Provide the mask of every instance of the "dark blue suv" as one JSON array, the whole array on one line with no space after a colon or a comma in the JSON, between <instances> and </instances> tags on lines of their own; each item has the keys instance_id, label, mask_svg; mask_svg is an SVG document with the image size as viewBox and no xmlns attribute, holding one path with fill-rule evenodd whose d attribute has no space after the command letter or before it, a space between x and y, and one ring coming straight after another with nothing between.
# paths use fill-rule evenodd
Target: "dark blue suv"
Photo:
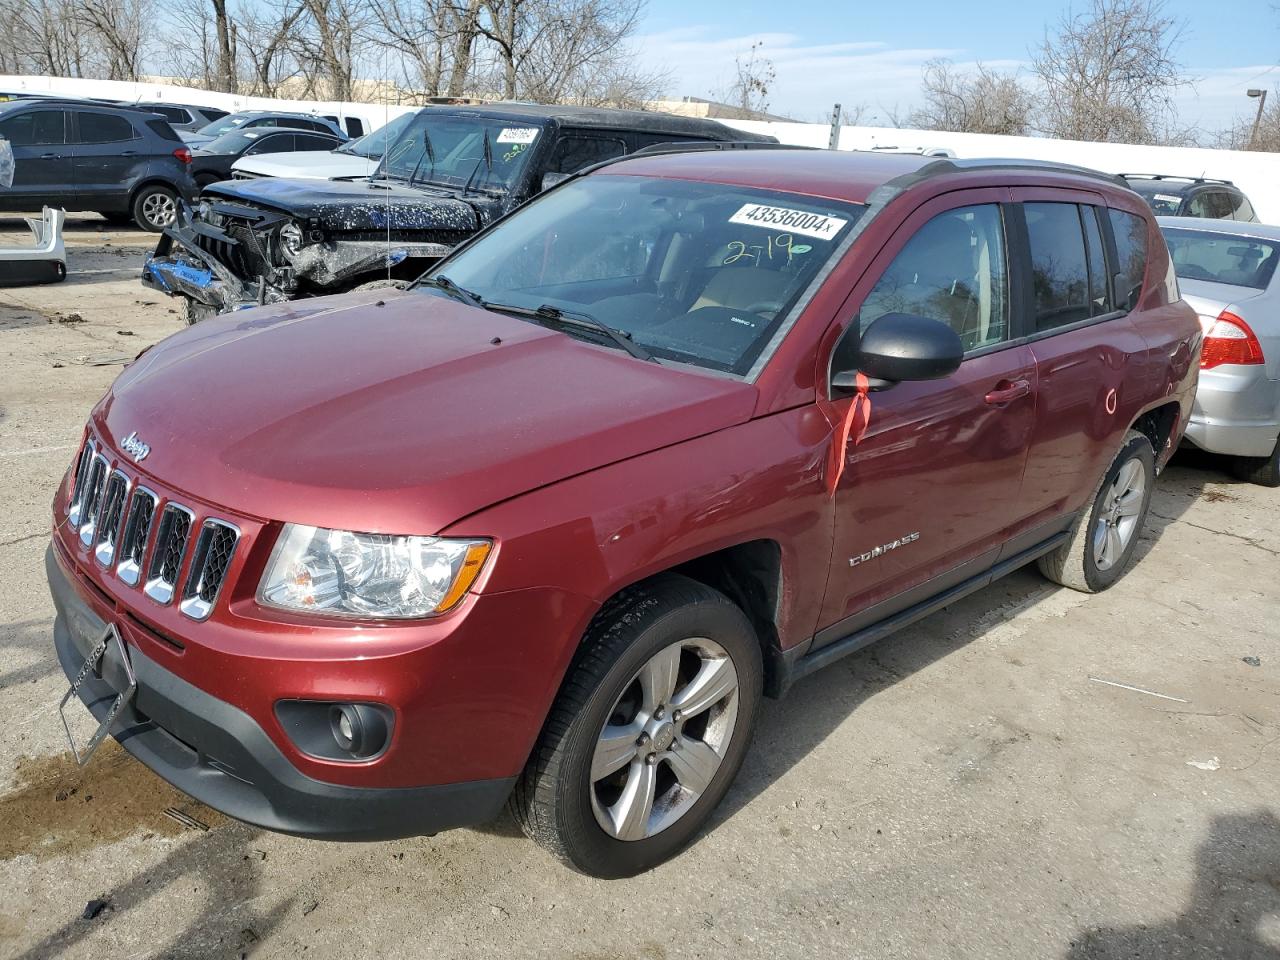
<instances>
[{"instance_id":1,"label":"dark blue suv","mask_svg":"<svg viewBox=\"0 0 1280 960\"><path fill-rule=\"evenodd\" d=\"M190 172L191 152L164 118L145 109L72 100L30 99L0 103L0 137L8 140L15 159L14 181L10 189L0 189L0 211L28 211L47 205L73 211L97 211L113 223L133 220L142 228L156 233L174 221L179 198L194 199L196 188Z\"/></svg>"}]
</instances>

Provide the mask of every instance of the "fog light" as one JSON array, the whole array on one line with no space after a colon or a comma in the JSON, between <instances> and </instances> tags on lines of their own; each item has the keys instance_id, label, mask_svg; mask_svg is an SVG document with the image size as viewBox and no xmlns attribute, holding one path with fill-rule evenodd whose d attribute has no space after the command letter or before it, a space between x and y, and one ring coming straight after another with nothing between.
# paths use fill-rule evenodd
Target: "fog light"
<instances>
[{"instance_id":1,"label":"fog light","mask_svg":"<svg viewBox=\"0 0 1280 960\"><path fill-rule=\"evenodd\" d=\"M389 708L376 704L293 700L277 702L276 712L286 732L304 753L322 759L344 761L363 761L372 759L383 753L389 744L394 715Z\"/></svg>"}]
</instances>

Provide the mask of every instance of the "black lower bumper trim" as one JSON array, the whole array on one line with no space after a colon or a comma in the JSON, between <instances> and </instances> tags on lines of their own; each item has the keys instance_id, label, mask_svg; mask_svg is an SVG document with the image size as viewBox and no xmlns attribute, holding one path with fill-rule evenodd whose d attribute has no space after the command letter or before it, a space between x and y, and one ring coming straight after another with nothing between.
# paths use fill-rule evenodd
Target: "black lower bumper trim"
<instances>
[{"instance_id":1,"label":"black lower bumper trim","mask_svg":"<svg viewBox=\"0 0 1280 960\"><path fill-rule=\"evenodd\" d=\"M514 778L408 788L359 788L317 781L296 769L251 716L179 678L133 647L129 648L138 688L133 702L123 710L112 734L124 749L177 788L209 806L239 820L279 832L324 839L369 841L435 833L447 829L487 822L498 814L514 783ZM73 677L105 625L77 593L51 546L46 555L46 570L57 613L53 636L61 667ZM104 662L100 677L89 676L80 689L80 698L99 721L115 698L116 669Z\"/></svg>"}]
</instances>

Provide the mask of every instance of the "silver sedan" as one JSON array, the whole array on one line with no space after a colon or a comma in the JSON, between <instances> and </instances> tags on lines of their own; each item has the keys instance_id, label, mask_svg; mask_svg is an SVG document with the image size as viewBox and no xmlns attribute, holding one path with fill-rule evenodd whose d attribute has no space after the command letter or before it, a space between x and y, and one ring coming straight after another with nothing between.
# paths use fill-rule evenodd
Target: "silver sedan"
<instances>
[{"instance_id":1,"label":"silver sedan","mask_svg":"<svg viewBox=\"0 0 1280 960\"><path fill-rule=\"evenodd\" d=\"M1167 241L1183 298L1199 313L1206 334L1197 395L1186 438L1205 451L1233 456L1236 470L1243 479L1270 486L1280 486L1280 280L1276 269L1280 259L1280 227L1230 221L1175 217L1157 218Z\"/></svg>"}]
</instances>

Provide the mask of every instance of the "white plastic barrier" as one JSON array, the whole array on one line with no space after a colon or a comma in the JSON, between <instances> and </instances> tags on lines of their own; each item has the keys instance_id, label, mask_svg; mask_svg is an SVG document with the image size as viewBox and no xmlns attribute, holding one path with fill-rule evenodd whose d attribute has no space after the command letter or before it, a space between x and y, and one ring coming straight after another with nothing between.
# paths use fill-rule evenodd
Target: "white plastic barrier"
<instances>
[{"instance_id":1,"label":"white plastic barrier","mask_svg":"<svg viewBox=\"0 0 1280 960\"><path fill-rule=\"evenodd\" d=\"M1280 224L1280 154L1198 148L1162 147L904 129L855 126L843 126L840 133L839 148L845 150L897 149L911 151L944 151L958 158L992 157L1047 160L1084 166L1110 173L1150 173L1231 180L1248 196L1262 222ZM783 143L826 148L831 128L826 124L749 121L722 121L739 128L774 135Z\"/></svg>"}]
</instances>

